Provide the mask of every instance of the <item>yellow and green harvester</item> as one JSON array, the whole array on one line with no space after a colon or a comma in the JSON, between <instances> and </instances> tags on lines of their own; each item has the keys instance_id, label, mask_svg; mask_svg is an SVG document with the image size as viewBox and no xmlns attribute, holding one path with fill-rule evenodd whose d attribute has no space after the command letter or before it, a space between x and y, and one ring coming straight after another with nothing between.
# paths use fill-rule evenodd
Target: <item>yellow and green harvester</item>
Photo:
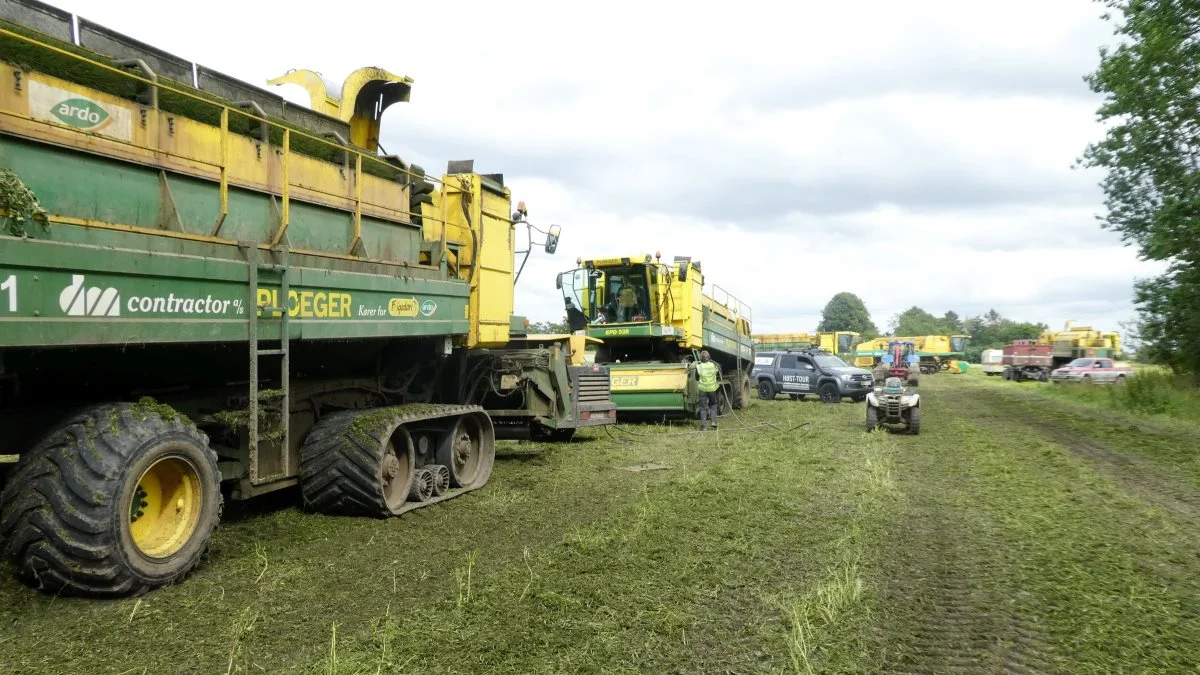
<instances>
[{"instance_id":1,"label":"yellow and green harvester","mask_svg":"<svg viewBox=\"0 0 1200 675\"><path fill-rule=\"evenodd\" d=\"M605 365L610 371L612 398L621 417L691 414L697 411L699 393L694 364L701 350L707 350L722 369L723 406L741 409L752 402L749 374L753 360L750 307L714 284L711 295L703 292L704 282L700 262L678 256L670 263L662 262L660 253L577 260L578 268L559 274L557 284L563 295L570 329L604 341L593 350L593 362Z\"/></svg>"}]
</instances>

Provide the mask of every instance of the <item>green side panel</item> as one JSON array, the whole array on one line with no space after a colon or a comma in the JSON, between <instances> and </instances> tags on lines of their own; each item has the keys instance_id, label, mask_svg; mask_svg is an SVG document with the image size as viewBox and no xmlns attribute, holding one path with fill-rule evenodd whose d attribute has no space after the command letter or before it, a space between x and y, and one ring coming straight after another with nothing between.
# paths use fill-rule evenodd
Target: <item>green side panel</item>
<instances>
[{"instance_id":1,"label":"green side panel","mask_svg":"<svg viewBox=\"0 0 1200 675\"><path fill-rule=\"evenodd\" d=\"M753 347L749 338L739 338L732 329L719 326L706 324L703 330L703 345L711 351L718 351L733 356L737 356L744 360L753 360Z\"/></svg>"},{"instance_id":2,"label":"green side panel","mask_svg":"<svg viewBox=\"0 0 1200 675\"><path fill-rule=\"evenodd\" d=\"M0 166L14 170L48 212L66 217L154 229L164 228L195 235L211 236L220 211L219 186L216 182L193 178L111 158L0 136ZM294 200L289 202L289 225L285 236L290 247L348 255L353 238L353 212ZM219 233L224 239L267 242L281 221L281 198L244 189L229 189L228 213ZM363 217L362 234L367 256L379 259L414 262L418 261L422 234L418 226Z\"/></svg>"},{"instance_id":3,"label":"green side panel","mask_svg":"<svg viewBox=\"0 0 1200 675\"><path fill-rule=\"evenodd\" d=\"M249 269L245 262L187 254L185 242L174 242L181 250L175 253L100 247L0 236L0 346L50 346L246 340L248 336ZM463 282L411 278L294 266L289 271L290 338L301 339L462 335L469 329L465 314L469 290ZM261 272L259 294L263 304L279 306L277 273ZM279 322L269 315L259 321L261 339L279 338ZM52 222L51 230L63 227Z\"/></svg>"},{"instance_id":4,"label":"green side panel","mask_svg":"<svg viewBox=\"0 0 1200 675\"><path fill-rule=\"evenodd\" d=\"M655 392L631 392L629 393L611 393L611 399L617 407L618 413L643 412L670 412L675 411L683 413L691 412L695 409L694 405L689 406L683 393Z\"/></svg>"},{"instance_id":5,"label":"green side panel","mask_svg":"<svg viewBox=\"0 0 1200 675\"><path fill-rule=\"evenodd\" d=\"M367 256L380 259L393 260L418 260L423 236L420 228L392 223L372 218L364 217L362 221L362 236ZM352 239L352 221L348 221L346 243Z\"/></svg>"},{"instance_id":6,"label":"green side panel","mask_svg":"<svg viewBox=\"0 0 1200 675\"><path fill-rule=\"evenodd\" d=\"M49 212L77 218L147 227L156 227L160 209L158 172L147 168L45 144L34 144L0 136L0 165L15 172L37 197L42 206Z\"/></svg>"},{"instance_id":7,"label":"green side panel","mask_svg":"<svg viewBox=\"0 0 1200 675\"><path fill-rule=\"evenodd\" d=\"M644 387L634 391L612 391L610 396L617 408L618 413L666 412L689 413L696 411L695 392L677 391L673 389ZM622 371L631 370L645 371L650 370L674 371L681 368L680 364L665 363L659 364L629 362L620 364L614 363L604 364L609 368L611 376L619 376ZM694 390L694 380L689 385Z\"/></svg>"},{"instance_id":8,"label":"green side panel","mask_svg":"<svg viewBox=\"0 0 1200 675\"><path fill-rule=\"evenodd\" d=\"M353 218L351 213L311 204L302 203L292 200L289 205L289 224L286 234L288 243L294 248L345 253L349 252L349 245L352 238Z\"/></svg>"}]
</instances>

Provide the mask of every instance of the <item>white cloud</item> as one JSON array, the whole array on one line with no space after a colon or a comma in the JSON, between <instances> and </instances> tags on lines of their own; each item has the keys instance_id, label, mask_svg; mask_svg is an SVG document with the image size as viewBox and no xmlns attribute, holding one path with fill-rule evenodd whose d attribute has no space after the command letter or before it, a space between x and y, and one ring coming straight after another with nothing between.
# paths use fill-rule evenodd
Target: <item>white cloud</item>
<instances>
[{"instance_id":1,"label":"white cloud","mask_svg":"<svg viewBox=\"0 0 1200 675\"><path fill-rule=\"evenodd\" d=\"M336 16L269 10L265 4L213 0L181 22L128 11L128 3L62 0L56 4L179 55L258 84L293 67L309 67L335 77L367 64L414 76L412 103L396 105L385 114L384 146L438 174L447 160L474 158L479 171L504 173L516 199L526 199L536 224L561 224L564 236L554 257L534 250L517 289L517 309L537 321L562 316L554 276L582 257L661 250L664 256L690 255L703 261L706 277L748 302L760 331L811 330L830 296L846 289L862 296L879 326L910 305L968 316L994 309L1013 318L1059 325L1070 318L1108 329L1131 317L1132 279L1158 272L1093 219L1102 209L1097 175L1069 169L1084 147L1104 132L1094 115L1099 100L1081 80L1097 64L1097 47L1114 39L1093 0L1025 0L1001 5L953 2L776 3L713 12L685 2L579 4L536 2L501 7L493 3L364 3Z\"/></svg>"}]
</instances>

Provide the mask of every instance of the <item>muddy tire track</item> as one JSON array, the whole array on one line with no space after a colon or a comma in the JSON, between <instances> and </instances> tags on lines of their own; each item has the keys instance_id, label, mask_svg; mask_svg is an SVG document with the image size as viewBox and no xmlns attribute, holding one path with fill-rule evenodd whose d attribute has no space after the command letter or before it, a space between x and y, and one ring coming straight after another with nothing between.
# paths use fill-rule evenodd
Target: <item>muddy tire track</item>
<instances>
[{"instance_id":1,"label":"muddy tire track","mask_svg":"<svg viewBox=\"0 0 1200 675\"><path fill-rule=\"evenodd\" d=\"M890 609L875 625L878 648L883 657L881 672L896 673L965 672L1040 673L1053 670L1052 650L1031 619L1015 609L1020 591L1007 583L1014 576L1005 572L1015 563L1006 552L1006 546L990 534L989 516L970 507L970 477L955 464L924 452L898 459L895 469L897 483L907 495L908 505L898 515L884 558L881 605Z\"/></svg>"}]
</instances>

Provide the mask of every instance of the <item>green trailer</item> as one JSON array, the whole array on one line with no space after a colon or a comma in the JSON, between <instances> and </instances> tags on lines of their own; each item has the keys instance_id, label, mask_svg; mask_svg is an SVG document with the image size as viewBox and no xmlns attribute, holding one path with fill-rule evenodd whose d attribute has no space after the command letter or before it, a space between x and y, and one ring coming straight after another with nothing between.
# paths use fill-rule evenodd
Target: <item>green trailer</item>
<instances>
[{"instance_id":1,"label":"green trailer","mask_svg":"<svg viewBox=\"0 0 1200 675\"><path fill-rule=\"evenodd\" d=\"M389 105L408 100L412 80L375 68L358 69L345 81L341 98L324 96L308 109L34 0L0 0L0 275L0 550L27 584L54 593L126 596L178 581L200 564L225 502L293 488L309 511L385 518L455 498L489 482L498 437L568 438L574 429L614 422L606 369L569 362L568 338L530 342L512 309L518 225L533 236L523 202L514 210L502 175L476 173L472 161L451 162L440 180L395 156L378 154L379 118ZM558 229L552 227L543 245L553 253Z\"/></svg>"}]
</instances>

